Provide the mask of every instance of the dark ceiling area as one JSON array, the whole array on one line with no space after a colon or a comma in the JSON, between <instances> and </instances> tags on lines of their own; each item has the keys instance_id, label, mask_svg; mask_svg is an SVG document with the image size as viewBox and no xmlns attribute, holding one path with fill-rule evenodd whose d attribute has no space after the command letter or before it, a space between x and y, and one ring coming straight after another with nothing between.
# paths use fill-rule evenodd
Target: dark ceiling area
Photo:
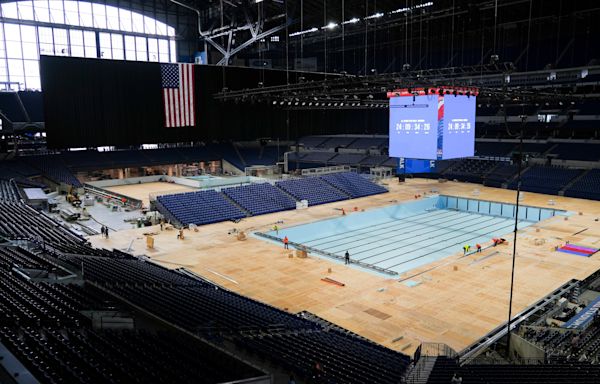
<instances>
[{"instance_id":1,"label":"dark ceiling area","mask_svg":"<svg viewBox=\"0 0 600 384\"><path fill-rule=\"evenodd\" d=\"M242 28L250 20L261 25L263 31L272 31L229 58L230 64L239 65L244 61L253 66L263 65L270 68L308 69L324 72L346 72L352 74L367 74L396 72L407 68L425 69L487 64L491 61L511 62L520 71L592 65L599 60L598 42L600 7L596 1L539 0L477 1L447 0L426 1L358 0L268 0L260 1L195 1L192 6L200 8L201 29L224 47L238 48L252 36L250 30ZM223 55L209 44L208 49L211 63L217 63Z\"/></svg>"}]
</instances>

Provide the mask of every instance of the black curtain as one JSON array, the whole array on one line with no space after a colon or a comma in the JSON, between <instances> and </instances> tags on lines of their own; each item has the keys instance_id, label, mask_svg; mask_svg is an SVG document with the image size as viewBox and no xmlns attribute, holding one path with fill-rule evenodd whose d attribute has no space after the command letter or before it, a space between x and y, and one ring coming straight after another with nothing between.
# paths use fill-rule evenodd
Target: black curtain
<instances>
[{"instance_id":1,"label":"black curtain","mask_svg":"<svg viewBox=\"0 0 600 384\"><path fill-rule=\"evenodd\" d=\"M224 140L253 140L259 138L278 138L284 140L293 140L297 137L312 134L361 133L387 133L387 110L325 111L314 110L289 112L289 125L287 124L288 112L262 99L222 102L214 99L213 95L226 87L232 90L255 88L261 83L265 86L286 84L288 74L284 71L199 65L195 67L196 127L165 128L161 92L160 64L154 63L44 56L41 59L41 72L48 147L55 148L138 145L145 143L159 143ZM323 74L289 72L290 82L294 83L300 75L309 80L322 80Z\"/></svg>"}]
</instances>

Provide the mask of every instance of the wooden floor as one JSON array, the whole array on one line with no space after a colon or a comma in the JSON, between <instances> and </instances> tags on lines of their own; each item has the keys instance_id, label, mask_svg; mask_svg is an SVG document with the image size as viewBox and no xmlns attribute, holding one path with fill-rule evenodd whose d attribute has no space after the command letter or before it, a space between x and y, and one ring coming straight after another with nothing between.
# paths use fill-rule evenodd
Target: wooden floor
<instances>
[{"instance_id":1,"label":"wooden floor","mask_svg":"<svg viewBox=\"0 0 600 384\"><path fill-rule=\"evenodd\" d=\"M175 231L161 231L156 227L128 230L114 234L108 241L97 236L90 239L98 247L125 249L133 238L133 253L146 255L168 267L185 267L229 289L292 312L307 310L363 336L396 350L411 354L420 342L443 342L458 350L463 349L506 320L511 265L512 233L504 236L510 243L462 258L460 253L392 279L316 257L304 259L288 258L280 246L251 237L242 242L229 233L233 228L249 233L257 230L266 231L277 221L282 220L281 227L327 218L341 214L336 208L344 207L348 213L352 208L366 209L415 200L414 196L436 190L443 194L514 203L515 191L483 187L479 185L419 179L413 179L401 184L394 180L389 182L390 193L376 196L312 207L306 210L277 213L245 219L237 224L229 222L200 227L200 232L186 231L184 240L177 240ZM522 204L583 212L568 218L555 217L520 231L517 252L513 313L520 311L572 278L582 279L600 268L600 254L587 258L554 251L554 246L566 241L600 248L600 223L594 220L600 217L600 202L526 193ZM143 233L155 232L155 249L147 251ZM410 280L418 285L411 287L397 280L439 266ZM344 287L322 282L324 276L345 283ZM549 205L549 199L555 200L555 205Z\"/></svg>"},{"instance_id":2,"label":"wooden floor","mask_svg":"<svg viewBox=\"0 0 600 384\"><path fill-rule=\"evenodd\" d=\"M155 195L162 194L173 194L193 191L197 191L199 189L178 184L163 182L150 182L150 183L123 185L109 187L105 187L104 189L142 201L145 207L149 207L149 195L151 194Z\"/></svg>"}]
</instances>

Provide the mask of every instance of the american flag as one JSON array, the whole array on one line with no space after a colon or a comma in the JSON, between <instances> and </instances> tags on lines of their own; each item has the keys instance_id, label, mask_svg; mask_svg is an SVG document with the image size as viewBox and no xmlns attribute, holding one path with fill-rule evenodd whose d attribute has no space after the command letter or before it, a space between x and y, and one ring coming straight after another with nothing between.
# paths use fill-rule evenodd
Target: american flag
<instances>
[{"instance_id":1,"label":"american flag","mask_svg":"<svg viewBox=\"0 0 600 384\"><path fill-rule=\"evenodd\" d=\"M195 126L194 80L193 64L161 64L162 94L163 92L163 104L165 115L165 127L176 127Z\"/></svg>"}]
</instances>

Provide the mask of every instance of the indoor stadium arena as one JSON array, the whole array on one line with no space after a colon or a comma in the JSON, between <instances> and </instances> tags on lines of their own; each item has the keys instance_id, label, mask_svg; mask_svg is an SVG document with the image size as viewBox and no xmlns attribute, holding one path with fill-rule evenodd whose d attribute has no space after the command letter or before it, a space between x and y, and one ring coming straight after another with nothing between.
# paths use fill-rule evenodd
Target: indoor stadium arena
<instances>
[{"instance_id":1,"label":"indoor stadium arena","mask_svg":"<svg viewBox=\"0 0 600 384\"><path fill-rule=\"evenodd\" d=\"M0 0L0 384L599 384L600 378L600 6L589 0Z\"/></svg>"}]
</instances>

